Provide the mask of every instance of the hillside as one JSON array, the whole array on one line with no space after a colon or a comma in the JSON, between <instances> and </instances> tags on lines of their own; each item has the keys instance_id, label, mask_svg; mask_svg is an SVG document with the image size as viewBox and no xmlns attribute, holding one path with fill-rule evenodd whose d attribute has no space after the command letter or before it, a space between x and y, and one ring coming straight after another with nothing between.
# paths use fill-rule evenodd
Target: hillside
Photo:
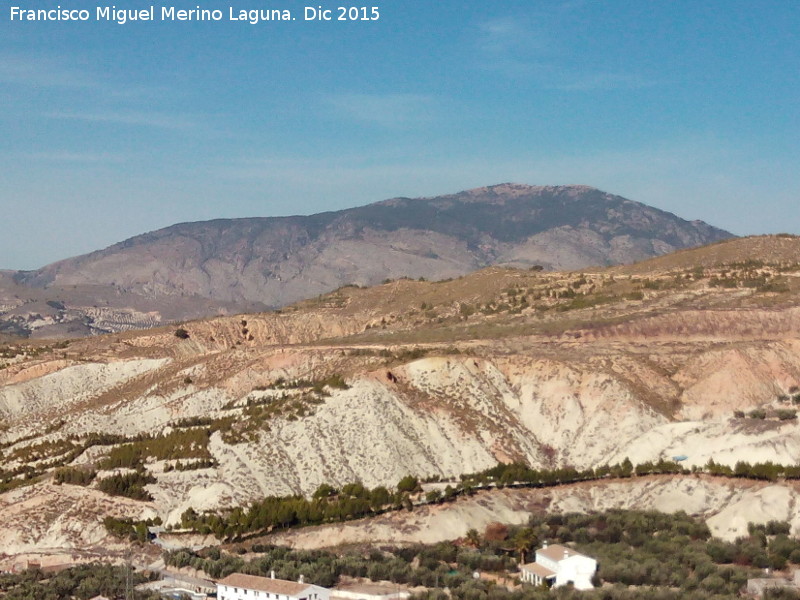
<instances>
[{"instance_id":1,"label":"hillside","mask_svg":"<svg viewBox=\"0 0 800 600\"><path fill-rule=\"evenodd\" d=\"M222 314L235 314L239 312L264 310L266 306L260 303L226 303L190 295L170 297L168 301L157 297L148 297L108 286L89 284L61 285L55 284L46 288L33 287L20 282L17 274L0 272L0 339L39 338L61 339L97 335L155 327L166 322L198 318Z\"/></svg>"},{"instance_id":2,"label":"hillside","mask_svg":"<svg viewBox=\"0 0 800 600\"><path fill-rule=\"evenodd\" d=\"M522 267L539 265L550 271L629 263L687 247L698 246L730 237L728 233L698 221L686 221L666 212L585 186L539 187L505 183L435 198L398 198L356 208L307 216L235 219L181 224L126 240L104 250L58 262L38 270L0 276L0 326L16 334L54 337L124 330L120 323L130 323L132 327L151 327L159 322L225 313L233 308L239 312L282 306L350 284L373 285L387 279L406 277L434 280L457 277L491 265Z\"/></svg>"},{"instance_id":3,"label":"hillside","mask_svg":"<svg viewBox=\"0 0 800 600\"><path fill-rule=\"evenodd\" d=\"M796 409L800 395L800 260L770 263L753 255L748 263L648 271L647 276L623 274L614 269L550 272L492 267L464 277L436 283L402 279L366 289L350 286L275 312L195 321L176 326L47 344L39 342L5 344L0 355L0 405L3 490L0 514L8 525L0 542L11 553L43 547L86 548L104 540L103 516L155 517L175 524L188 507L198 511L244 505L265 495L310 494L322 483L394 486L405 474L450 479L504 462L523 461L537 468L589 468L630 459L635 464L686 455L686 466L768 461L794 465L800 452ZM108 500L97 482L132 467L155 480L143 483L153 502ZM55 470L64 466L99 473L87 487L52 483ZM79 506L67 525L56 507ZM783 238L765 237L757 241L766 248L783 245ZM727 510L722 500L709 514Z\"/></svg>"},{"instance_id":4,"label":"hillside","mask_svg":"<svg viewBox=\"0 0 800 600\"><path fill-rule=\"evenodd\" d=\"M705 519L714 536L731 541L737 537L747 535L748 522L765 522L772 519L792 522L795 532L800 528L800 518L793 508L800 497L800 486L793 483L742 482L706 477L682 478L648 476L630 480L584 483L541 489L510 489L483 491L454 503L423 507L412 512L402 511L354 522L318 526L276 534L260 540L301 549L329 548L360 544L384 545L410 543L433 543L465 537L470 528L483 532L490 523L525 525L532 514L595 513L616 509L656 510L668 513L682 511Z\"/></svg>"},{"instance_id":5,"label":"hillside","mask_svg":"<svg viewBox=\"0 0 800 600\"><path fill-rule=\"evenodd\" d=\"M703 267L716 267L726 265L742 264L754 261L758 261L768 264L783 264L790 265L796 263L800 254L800 236L785 234L779 235L753 236L723 240L710 245L677 251L666 255L618 267L615 272L630 274L645 274L652 272Z\"/></svg>"}]
</instances>

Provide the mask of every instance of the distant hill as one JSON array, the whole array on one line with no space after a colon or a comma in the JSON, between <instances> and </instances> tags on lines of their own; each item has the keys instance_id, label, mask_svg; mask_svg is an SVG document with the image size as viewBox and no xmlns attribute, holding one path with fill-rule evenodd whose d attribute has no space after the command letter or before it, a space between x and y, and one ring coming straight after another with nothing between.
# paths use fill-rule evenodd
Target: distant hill
<instances>
[{"instance_id":1,"label":"distant hill","mask_svg":"<svg viewBox=\"0 0 800 600\"><path fill-rule=\"evenodd\" d=\"M800 264L800 236L785 234L773 235L751 236L726 240L706 246L686 249L633 264L617 267L614 271L631 274L646 274L650 272L703 267L711 267L756 261L766 264Z\"/></svg>"},{"instance_id":2,"label":"distant hill","mask_svg":"<svg viewBox=\"0 0 800 600\"><path fill-rule=\"evenodd\" d=\"M110 287L115 292L157 299L194 297L237 305L248 303L277 307L349 284L371 285L389 278L406 277L436 279L454 277L491 265L526 266L541 265L549 271L628 263L731 237L729 233L700 221L686 221L670 213L586 186L537 186L503 184L432 198L397 198L356 208L307 216L232 219L180 224L129 239L100 251L54 263L36 271L18 273L14 279L19 285L45 288L89 285Z\"/></svg>"}]
</instances>

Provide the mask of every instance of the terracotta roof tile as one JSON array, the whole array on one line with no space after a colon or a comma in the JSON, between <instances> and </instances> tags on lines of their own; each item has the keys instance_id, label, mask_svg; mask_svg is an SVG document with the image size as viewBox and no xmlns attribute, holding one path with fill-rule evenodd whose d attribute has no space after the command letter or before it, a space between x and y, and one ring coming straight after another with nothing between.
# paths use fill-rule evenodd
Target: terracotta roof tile
<instances>
[{"instance_id":1,"label":"terracotta roof tile","mask_svg":"<svg viewBox=\"0 0 800 600\"><path fill-rule=\"evenodd\" d=\"M538 549L537 553L557 562L563 560L565 557L565 552L567 553L567 557L578 556L583 556L583 555L570 548L559 544L555 544L544 548Z\"/></svg>"}]
</instances>

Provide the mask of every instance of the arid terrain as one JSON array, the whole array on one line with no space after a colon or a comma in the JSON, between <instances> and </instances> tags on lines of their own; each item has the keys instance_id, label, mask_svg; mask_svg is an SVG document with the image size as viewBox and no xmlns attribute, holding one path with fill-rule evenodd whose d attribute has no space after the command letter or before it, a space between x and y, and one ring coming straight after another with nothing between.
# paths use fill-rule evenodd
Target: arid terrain
<instances>
[{"instance_id":1,"label":"arid terrain","mask_svg":"<svg viewBox=\"0 0 800 600\"><path fill-rule=\"evenodd\" d=\"M35 338L63 338L139 329L173 321L275 308L322 294L347 284L374 285L388 279L407 277L435 280L460 276L491 265L519 267L542 266L546 271L630 263L681 249L730 238L731 234L699 221L687 221L669 213L586 186L538 186L503 184L432 198L397 198L341 211L281 218L245 218L180 224L135 237L96 252L63 260L34 271L0 272L0 331Z\"/></svg>"},{"instance_id":2,"label":"arid terrain","mask_svg":"<svg viewBox=\"0 0 800 600\"><path fill-rule=\"evenodd\" d=\"M112 543L103 526L103 517L162 518L166 524L178 523L183 512L242 506L267 495L310 494L322 483L394 486L406 474L450 480L506 462L523 461L536 468L593 467L629 460L635 464L682 456L685 467L767 461L795 465L800 455L800 427L794 411L800 400L800 237L768 236L731 240L627 266L553 272L493 267L459 278L435 283L402 278L369 288L350 286L273 312L214 318L147 330L56 342L11 340L0 348L0 403L3 491L0 497L0 551L8 555L39 551L78 551ZM443 507L426 507L354 524L282 534L281 540L300 546L386 538L396 528L400 539L430 540L456 537L491 520L524 521L527 510L593 510L616 506L682 510L704 516L719 536L734 537L750 520L787 519L800 531L796 507L798 487L790 482L762 483L697 475L640 477L578 484L550 489L487 491ZM154 482L145 485L152 502L109 496L97 488L105 477L127 472L134 461ZM65 467L98 472L88 485L56 484L53 473Z\"/></svg>"},{"instance_id":3,"label":"arid terrain","mask_svg":"<svg viewBox=\"0 0 800 600\"><path fill-rule=\"evenodd\" d=\"M790 521L795 532L800 526L800 518L796 509L800 493L800 486L789 484L770 484L762 482L736 482L703 476L682 478L667 476L648 476L629 479L597 483L590 482L544 489L506 489L480 493L452 504L436 505L348 523L311 527L270 536L269 541L278 544L307 549L355 544L432 543L464 537L471 528L483 531L492 523L525 525L531 513L603 512L612 509L656 510L668 513L682 511L705 518L713 534L723 539L732 540L747 533L747 522L765 522L772 519ZM174 536L173 541L180 542L181 536Z\"/></svg>"}]
</instances>

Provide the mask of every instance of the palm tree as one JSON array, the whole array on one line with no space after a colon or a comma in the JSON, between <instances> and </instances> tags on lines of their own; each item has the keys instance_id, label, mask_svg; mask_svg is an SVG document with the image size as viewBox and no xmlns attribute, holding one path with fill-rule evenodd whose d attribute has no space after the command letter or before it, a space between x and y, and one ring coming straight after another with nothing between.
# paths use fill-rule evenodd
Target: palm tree
<instances>
[{"instance_id":1,"label":"palm tree","mask_svg":"<svg viewBox=\"0 0 800 600\"><path fill-rule=\"evenodd\" d=\"M518 530L512 539L512 543L515 550L519 552L519 563L524 564L526 553L537 544L538 540L536 535L533 530L533 529L525 527Z\"/></svg>"},{"instance_id":2,"label":"palm tree","mask_svg":"<svg viewBox=\"0 0 800 600\"><path fill-rule=\"evenodd\" d=\"M474 548L479 548L481 541L481 537L479 533L476 529L472 528L466 533L466 543Z\"/></svg>"}]
</instances>

